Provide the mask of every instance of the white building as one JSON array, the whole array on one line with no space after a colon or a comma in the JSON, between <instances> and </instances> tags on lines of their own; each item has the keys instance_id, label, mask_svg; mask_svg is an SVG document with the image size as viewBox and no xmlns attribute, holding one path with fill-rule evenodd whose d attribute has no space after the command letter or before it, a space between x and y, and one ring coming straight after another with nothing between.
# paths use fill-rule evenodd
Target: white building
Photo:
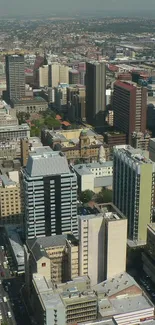
<instances>
[{"instance_id":1,"label":"white building","mask_svg":"<svg viewBox=\"0 0 155 325\"><path fill-rule=\"evenodd\" d=\"M80 164L74 165L73 168L77 176L79 189L80 191L84 191L88 189L89 189L96 193L101 192L99 191L103 188L102 187L112 188L113 176L113 162L111 161L101 162L103 163L95 162L97 163Z\"/></svg>"}]
</instances>

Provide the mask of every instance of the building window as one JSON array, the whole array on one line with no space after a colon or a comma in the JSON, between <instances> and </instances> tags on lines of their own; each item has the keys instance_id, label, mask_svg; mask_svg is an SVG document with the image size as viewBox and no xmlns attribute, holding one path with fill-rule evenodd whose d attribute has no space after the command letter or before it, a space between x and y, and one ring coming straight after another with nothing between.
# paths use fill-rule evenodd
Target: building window
<instances>
[{"instance_id":1,"label":"building window","mask_svg":"<svg viewBox=\"0 0 155 325\"><path fill-rule=\"evenodd\" d=\"M42 263L42 267L46 267L46 263Z\"/></svg>"}]
</instances>

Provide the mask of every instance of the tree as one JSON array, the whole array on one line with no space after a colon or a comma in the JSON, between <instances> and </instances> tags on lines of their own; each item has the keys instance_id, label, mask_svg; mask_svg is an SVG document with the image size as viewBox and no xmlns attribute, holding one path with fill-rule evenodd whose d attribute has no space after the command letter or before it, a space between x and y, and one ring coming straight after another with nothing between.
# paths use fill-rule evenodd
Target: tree
<instances>
[{"instance_id":1,"label":"tree","mask_svg":"<svg viewBox=\"0 0 155 325\"><path fill-rule=\"evenodd\" d=\"M112 190L107 189L103 187L101 191L96 195L96 201L99 203L107 203L112 202Z\"/></svg>"},{"instance_id":2,"label":"tree","mask_svg":"<svg viewBox=\"0 0 155 325\"><path fill-rule=\"evenodd\" d=\"M92 191L88 189L89 190L86 190L80 193L79 197L80 201L84 202L82 203L87 203L92 200L94 194L93 191Z\"/></svg>"}]
</instances>

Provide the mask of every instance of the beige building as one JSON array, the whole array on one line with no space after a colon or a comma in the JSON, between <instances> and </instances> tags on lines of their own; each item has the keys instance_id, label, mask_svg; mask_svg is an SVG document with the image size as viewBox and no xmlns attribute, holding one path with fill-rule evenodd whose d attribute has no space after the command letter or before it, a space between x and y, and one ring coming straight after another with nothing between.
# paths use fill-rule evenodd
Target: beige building
<instances>
[{"instance_id":1,"label":"beige building","mask_svg":"<svg viewBox=\"0 0 155 325\"><path fill-rule=\"evenodd\" d=\"M19 175L18 171L9 172L9 174L7 175L0 175L0 224L6 224L10 223L15 224L22 223L23 209L23 204L22 191L19 180Z\"/></svg>"},{"instance_id":2,"label":"beige building","mask_svg":"<svg viewBox=\"0 0 155 325\"><path fill-rule=\"evenodd\" d=\"M33 273L37 273L44 276L52 281L53 284L56 284L68 281L78 276L79 269L78 260L78 242L73 235L55 235L43 238L34 239L28 239L25 248L25 273L27 289L28 290L30 289L30 285L32 278Z\"/></svg>"},{"instance_id":3,"label":"beige building","mask_svg":"<svg viewBox=\"0 0 155 325\"><path fill-rule=\"evenodd\" d=\"M103 136L98 134L91 129L86 128L84 129L61 130L57 131L47 130L43 130L41 136L43 145L49 145L52 149L57 150L61 150L66 156L68 162L73 162L77 161L81 163L94 162L98 161L99 157L100 147L103 146L103 140L104 142ZM105 155L107 161L109 158L109 147L104 143Z\"/></svg>"},{"instance_id":4,"label":"beige building","mask_svg":"<svg viewBox=\"0 0 155 325\"><path fill-rule=\"evenodd\" d=\"M44 65L40 67L39 68L39 87L42 88L47 87L48 85L48 65Z\"/></svg>"},{"instance_id":5,"label":"beige building","mask_svg":"<svg viewBox=\"0 0 155 325\"><path fill-rule=\"evenodd\" d=\"M27 97L19 99L14 99L11 104L12 108L13 108L17 111L15 112L18 113L22 112L31 114L34 113L38 113L42 111L46 111L48 108L48 102L47 104L46 100L41 97Z\"/></svg>"},{"instance_id":6,"label":"beige building","mask_svg":"<svg viewBox=\"0 0 155 325\"><path fill-rule=\"evenodd\" d=\"M49 86L52 87L57 87L60 83L67 84L69 83L69 72L70 68L68 66L62 65L58 63L54 63L50 65L49 66Z\"/></svg>"},{"instance_id":7,"label":"beige building","mask_svg":"<svg viewBox=\"0 0 155 325\"><path fill-rule=\"evenodd\" d=\"M110 205L105 206L105 212L94 215L79 216L79 271L80 275L87 275L91 278L92 286L100 282L116 275L121 272L124 272L126 268L126 255L127 233L127 220L123 216L114 206L109 204Z\"/></svg>"},{"instance_id":8,"label":"beige building","mask_svg":"<svg viewBox=\"0 0 155 325\"><path fill-rule=\"evenodd\" d=\"M139 132L133 132L131 136L131 146L135 148L136 149L147 150L149 149L149 145L150 139L151 138L150 134L146 131L145 133Z\"/></svg>"}]
</instances>

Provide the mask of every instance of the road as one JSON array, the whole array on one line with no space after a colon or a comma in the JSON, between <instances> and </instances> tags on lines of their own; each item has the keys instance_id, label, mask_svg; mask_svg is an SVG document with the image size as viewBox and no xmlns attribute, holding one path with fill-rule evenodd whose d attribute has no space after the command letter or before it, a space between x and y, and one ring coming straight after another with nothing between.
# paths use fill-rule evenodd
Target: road
<instances>
[{"instance_id":1,"label":"road","mask_svg":"<svg viewBox=\"0 0 155 325\"><path fill-rule=\"evenodd\" d=\"M21 294L20 293L22 288L24 284L24 279L23 275L19 276L12 276L11 273L10 269L12 268L12 262L10 257L9 259L9 251L7 248L7 244L5 241L5 236L3 235L3 231L0 227L0 283L0 310L3 321L4 323L5 321L7 325L31 325L31 322L26 308L22 300ZM6 257L6 256L6 254L9 262L5 269L3 262L4 264ZM7 302L4 302L3 299L4 295L7 299ZM11 314L11 318L8 317L8 312L9 310ZM5 246L5 250L3 250L1 246Z\"/></svg>"}]
</instances>

